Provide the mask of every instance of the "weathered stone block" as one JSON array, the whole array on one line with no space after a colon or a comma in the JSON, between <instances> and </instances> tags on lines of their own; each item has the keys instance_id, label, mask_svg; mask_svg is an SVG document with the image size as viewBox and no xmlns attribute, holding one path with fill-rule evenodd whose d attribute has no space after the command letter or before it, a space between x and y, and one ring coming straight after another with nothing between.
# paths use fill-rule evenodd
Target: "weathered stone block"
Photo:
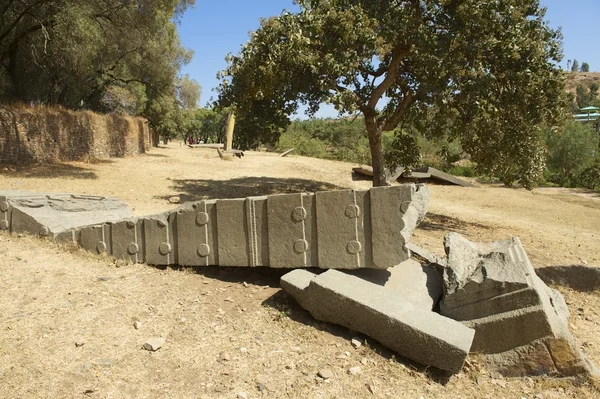
<instances>
[{"instance_id":1,"label":"weathered stone block","mask_svg":"<svg viewBox=\"0 0 600 399\"><path fill-rule=\"evenodd\" d=\"M316 200L318 249L320 265L340 264L350 269L360 268L365 262L364 217L364 196L353 190L318 192L315 194ZM401 246L402 242L398 240L397 245Z\"/></svg>"},{"instance_id":2,"label":"weathered stone block","mask_svg":"<svg viewBox=\"0 0 600 399\"><path fill-rule=\"evenodd\" d=\"M198 203L184 206L178 209L176 213L177 224L178 258L178 264L185 266L206 266L218 264L217 241L217 234L216 201L202 201Z\"/></svg>"},{"instance_id":3,"label":"weathered stone block","mask_svg":"<svg viewBox=\"0 0 600 399\"><path fill-rule=\"evenodd\" d=\"M98 254L104 254L111 255L110 225L106 224L101 224L87 227L82 229L80 232L79 243L81 247L91 252Z\"/></svg>"},{"instance_id":4,"label":"weathered stone block","mask_svg":"<svg viewBox=\"0 0 600 399\"><path fill-rule=\"evenodd\" d=\"M314 195L296 194L270 195L266 201L267 211L266 215L267 225L269 264L272 267L306 267L312 263L317 254L316 241L313 241L312 229L314 220L316 220L314 201Z\"/></svg>"},{"instance_id":5,"label":"weathered stone block","mask_svg":"<svg viewBox=\"0 0 600 399\"><path fill-rule=\"evenodd\" d=\"M405 246L417 225L424 219L428 207L429 193L428 189L422 185L404 185L402 190L387 191L385 187L374 187L369 191L370 195L373 263L372 267L383 268L398 264L407 259L409 255L408 250ZM390 230L388 226L397 226L400 230ZM404 250L399 252L396 248L400 244Z\"/></svg>"},{"instance_id":6,"label":"weathered stone block","mask_svg":"<svg viewBox=\"0 0 600 399\"><path fill-rule=\"evenodd\" d=\"M292 295L317 319L342 325L370 336L402 355L420 363L453 372L460 371L468 354L474 334L473 330L455 321L433 312L428 312L413 304L410 300L399 293L372 283L355 276L334 270L330 270L317 276L307 271L297 270L282 276L282 286Z\"/></svg>"},{"instance_id":7,"label":"weathered stone block","mask_svg":"<svg viewBox=\"0 0 600 399\"><path fill-rule=\"evenodd\" d=\"M448 255L447 266L444 273L445 295L441 303L441 313L458 320L470 320L520 309L529 306L541 306L542 302L538 293L534 287L534 278L535 274L518 238L513 238L505 241L488 244L480 244L472 243L456 233L449 233L445 239L445 245Z\"/></svg>"},{"instance_id":8,"label":"weathered stone block","mask_svg":"<svg viewBox=\"0 0 600 399\"><path fill-rule=\"evenodd\" d=\"M119 259L126 259L138 263L143 262L145 250L143 236L143 219L135 218L130 219L110 224L112 256Z\"/></svg>"},{"instance_id":9,"label":"weathered stone block","mask_svg":"<svg viewBox=\"0 0 600 399\"><path fill-rule=\"evenodd\" d=\"M440 272L432 266L426 266L410 259L396 266L384 270L372 269L365 269L346 271L344 273L350 274L395 292L410 300L414 305L427 311L431 311L438 305L443 293L443 281Z\"/></svg>"},{"instance_id":10,"label":"weathered stone block","mask_svg":"<svg viewBox=\"0 0 600 399\"><path fill-rule=\"evenodd\" d=\"M220 266L249 266L250 262L247 218L246 214L245 199L225 199L216 201L217 217L218 254Z\"/></svg>"},{"instance_id":11,"label":"weathered stone block","mask_svg":"<svg viewBox=\"0 0 600 399\"><path fill-rule=\"evenodd\" d=\"M442 314L458 319L476 331L472 351L499 355L489 358L498 364L498 359L504 359L509 363L517 360L522 363L515 364L515 369L529 370L531 361L525 355L546 359L536 342L543 342L557 371L563 375L571 375L584 372L595 374L596 370L579 351L567 328L568 310L563 298L557 291L549 289L537 276L518 238L487 244L472 243L455 233L451 233L444 239L448 258L444 274L444 296L440 308ZM537 371L554 369L545 366ZM514 348L521 348L516 353Z\"/></svg>"},{"instance_id":12,"label":"weathered stone block","mask_svg":"<svg viewBox=\"0 0 600 399\"><path fill-rule=\"evenodd\" d=\"M176 231L175 221L176 219L176 212L172 213L164 213L144 218L144 237L145 241L144 245L145 261L150 264L157 265L165 265L176 264L177 244L173 231Z\"/></svg>"},{"instance_id":13,"label":"weathered stone block","mask_svg":"<svg viewBox=\"0 0 600 399\"><path fill-rule=\"evenodd\" d=\"M0 230L9 230L13 232L25 232L55 239L62 234L86 226L116 221L131 217L132 213L126 204L119 200L110 197L51 193L35 193L23 191L0 191Z\"/></svg>"}]
</instances>

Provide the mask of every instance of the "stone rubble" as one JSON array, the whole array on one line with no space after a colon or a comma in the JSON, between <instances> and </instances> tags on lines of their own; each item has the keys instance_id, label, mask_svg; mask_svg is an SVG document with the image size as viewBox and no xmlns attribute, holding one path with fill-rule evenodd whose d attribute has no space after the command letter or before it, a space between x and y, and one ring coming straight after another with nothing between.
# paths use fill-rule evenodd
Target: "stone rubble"
<instances>
[{"instance_id":1,"label":"stone rubble","mask_svg":"<svg viewBox=\"0 0 600 399\"><path fill-rule=\"evenodd\" d=\"M447 266L444 271L444 297L440 304L440 314L462 321L463 325L476 329L471 351L487 354L488 363L505 375L553 374L567 376L579 374L598 374L597 370L581 353L568 329L569 310L561 294L545 285L535 272L518 237L487 244L473 243L456 233L449 233L445 239L445 246L448 257Z\"/></svg>"},{"instance_id":2,"label":"stone rubble","mask_svg":"<svg viewBox=\"0 0 600 399\"><path fill-rule=\"evenodd\" d=\"M458 322L422 308L412 303L410 298L400 293L365 280L336 270L329 270L317 276L305 270L297 269L281 277L282 288L288 292L317 319L339 324L372 337L391 349L417 362L452 372L460 371L471 347L474 331Z\"/></svg>"},{"instance_id":3,"label":"stone rubble","mask_svg":"<svg viewBox=\"0 0 600 399\"><path fill-rule=\"evenodd\" d=\"M481 356L488 369L505 376L548 375L599 375L598 370L582 354L569 331L569 310L561 294L548 286L537 276L518 237L491 243L474 243L455 233L448 234L444 241L447 257L442 258L409 241L411 235L428 211L429 191L425 186L412 184L390 187L377 187L366 191L348 190L229 199L207 200L185 204L174 210L144 217L134 217L127 205L116 199L107 197L13 191L0 191L0 229L19 234L28 233L62 242L70 242L95 253L111 255L124 266L129 262L159 265L206 266L210 265L285 268L296 269L281 277L281 287L318 320L339 324L375 339L401 355L420 363L453 373L461 370L469 353ZM568 280L587 289L597 289L599 280L597 270L585 271L590 278L581 279L565 268L549 269L541 274L550 282ZM156 351L166 343L165 338L152 338L143 345L144 350ZM325 380L335 377L330 369L321 369L317 375ZM352 338L350 343L356 350L362 346L361 338ZM222 351L218 361L229 363L231 355ZM348 368L349 375L361 374L360 365ZM328 270L319 274L304 270L309 266ZM143 324L136 320L133 326L137 331ZM291 351L300 353L301 348L291 347Z\"/></svg>"}]
</instances>

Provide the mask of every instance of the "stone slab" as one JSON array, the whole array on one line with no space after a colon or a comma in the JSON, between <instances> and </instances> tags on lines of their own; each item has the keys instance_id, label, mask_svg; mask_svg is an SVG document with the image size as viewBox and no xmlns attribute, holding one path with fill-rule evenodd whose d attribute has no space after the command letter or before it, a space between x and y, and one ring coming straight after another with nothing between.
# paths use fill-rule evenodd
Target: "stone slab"
<instances>
[{"instance_id":1,"label":"stone slab","mask_svg":"<svg viewBox=\"0 0 600 399\"><path fill-rule=\"evenodd\" d=\"M177 217L176 237L178 244L178 264L185 266L206 266L218 264L217 244L216 229L217 231L216 216L216 201L202 201L197 203L188 205L178 208L176 213Z\"/></svg>"},{"instance_id":2,"label":"stone slab","mask_svg":"<svg viewBox=\"0 0 600 399\"><path fill-rule=\"evenodd\" d=\"M459 178L450 174L444 172L432 167L422 167L414 170L410 172L404 173L403 176L408 178L425 179L433 179L445 182L451 184L466 187L477 187L476 185L464 179Z\"/></svg>"},{"instance_id":3,"label":"stone slab","mask_svg":"<svg viewBox=\"0 0 600 399\"><path fill-rule=\"evenodd\" d=\"M439 305L443 292L443 282L441 273L435 267L424 265L412 259L410 259L386 270L366 269L346 271L343 272L360 278L395 292L410 300L414 305L427 311L431 311Z\"/></svg>"},{"instance_id":4,"label":"stone slab","mask_svg":"<svg viewBox=\"0 0 600 399\"><path fill-rule=\"evenodd\" d=\"M143 235L144 228L143 223L143 219L137 218L130 219L110 224L111 238L111 244L112 256L118 259L125 259L136 263L140 263L144 261L144 255L145 251Z\"/></svg>"},{"instance_id":5,"label":"stone slab","mask_svg":"<svg viewBox=\"0 0 600 399\"><path fill-rule=\"evenodd\" d=\"M216 201L217 217L218 254L220 266L250 266L250 261L247 219L246 214L245 199L225 199Z\"/></svg>"},{"instance_id":6,"label":"stone slab","mask_svg":"<svg viewBox=\"0 0 600 399\"><path fill-rule=\"evenodd\" d=\"M174 238L174 231L176 231L176 212L168 212L144 218L144 257L147 263L155 265L169 265L177 263L176 255L177 253L177 242Z\"/></svg>"},{"instance_id":7,"label":"stone slab","mask_svg":"<svg viewBox=\"0 0 600 399\"><path fill-rule=\"evenodd\" d=\"M158 265L180 264L186 266L264 266L282 268L310 267L347 269L370 268L387 269L409 258L407 243L415 227L422 221L427 208L429 196L427 188L422 185L402 185L391 187L381 187L368 190L349 190L318 192L314 194L286 194L235 199L209 200L186 204L170 212L134 218L120 201L101 197L79 196L64 194L53 195L12 192L0 197L0 227L13 227L34 234L47 235L66 242L81 243L87 249L96 252L99 240L104 243L106 253L135 262L145 262ZM97 225L107 225L98 231Z\"/></svg>"},{"instance_id":8,"label":"stone slab","mask_svg":"<svg viewBox=\"0 0 600 399\"><path fill-rule=\"evenodd\" d=\"M117 199L103 196L81 195L58 193L38 193L23 191L16 191L0 190L0 229L45 236L54 239L62 233L85 226L121 220L133 216L132 212L125 203Z\"/></svg>"},{"instance_id":9,"label":"stone slab","mask_svg":"<svg viewBox=\"0 0 600 399\"><path fill-rule=\"evenodd\" d=\"M281 280L284 287L317 319L342 325L372 337L402 355L417 362L452 372L457 372L461 370L472 343L474 331L462 324L433 312L428 312L416 306L402 295L352 275L335 270L329 270L317 276L305 270L297 270L283 276Z\"/></svg>"}]
</instances>

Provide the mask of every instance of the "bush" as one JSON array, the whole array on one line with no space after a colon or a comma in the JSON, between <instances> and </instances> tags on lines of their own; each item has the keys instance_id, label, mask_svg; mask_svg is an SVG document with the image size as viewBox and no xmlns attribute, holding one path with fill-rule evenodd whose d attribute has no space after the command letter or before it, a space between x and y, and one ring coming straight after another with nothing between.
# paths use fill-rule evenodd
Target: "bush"
<instances>
[{"instance_id":1,"label":"bush","mask_svg":"<svg viewBox=\"0 0 600 399\"><path fill-rule=\"evenodd\" d=\"M454 166L446 170L446 172L455 176L472 177L474 177L476 174L472 167L470 166Z\"/></svg>"},{"instance_id":2,"label":"bush","mask_svg":"<svg viewBox=\"0 0 600 399\"><path fill-rule=\"evenodd\" d=\"M591 166L583 170L579 176L579 182L581 186L600 192L600 160L596 159L595 163Z\"/></svg>"},{"instance_id":3,"label":"bush","mask_svg":"<svg viewBox=\"0 0 600 399\"><path fill-rule=\"evenodd\" d=\"M577 122L568 122L563 129L557 131L547 130L545 133L545 140L549 153L547 164L548 172L546 175L548 181L559 184L563 186L570 186L577 185L580 180L579 175L585 170L593 165L594 159L598 144L598 134L588 126Z\"/></svg>"}]
</instances>

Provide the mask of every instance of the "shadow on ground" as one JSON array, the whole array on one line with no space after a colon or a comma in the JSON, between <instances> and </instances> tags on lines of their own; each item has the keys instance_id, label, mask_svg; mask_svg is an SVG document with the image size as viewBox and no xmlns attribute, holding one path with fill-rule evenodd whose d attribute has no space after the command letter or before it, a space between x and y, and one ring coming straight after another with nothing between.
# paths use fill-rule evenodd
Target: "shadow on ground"
<instances>
[{"instance_id":1,"label":"shadow on ground","mask_svg":"<svg viewBox=\"0 0 600 399\"><path fill-rule=\"evenodd\" d=\"M461 233L467 232L469 228L475 228L488 230L491 227L478 223L470 222L466 222L456 218L438 214L428 213L427 214L423 222L417 227L419 230L434 231L453 231Z\"/></svg>"},{"instance_id":2,"label":"shadow on ground","mask_svg":"<svg viewBox=\"0 0 600 399\"><path fill-rule=\"evenodd\" d=\"M57 178L87 179L91 180L99 178L93 171L85 168L64 163L53 163L51 164L12 165L0 165L0 174L13 178L48 178L46 179Z\"/></svg>"},{"instance_id":3,"label":"shadow on ground","mask_svg":"<svg viewBox=\"0 0 600 399\"><path fill-rule=\"evenodd\" d=\"M175 270L191 270L195 273L212 279L216 279L224 282L241 284L245 282L249 284L260 286L267 286L273 288L280 288L280 277L291 270L289 269L281 269L265 267L238 267L208 266L194 267L174 265L166 266L153 265L156 269L165 270L168 268Z\"/></svg>"},{"instance_id":4,"label":"shadow on ground","mask_svg":"<svg viewBox=\"0 0 600 399\"><path fill-rule=\"evenodd\" d=\"M339 325L327 322L319 321L312 317L310 313L301 307L288 292L281 290L270 297L263 301L262 305L273 309L278 312L278 318L283 318L288 317L294 321L341 338L349 343L347 348L348 352L353 350L350 344L351 338L357 338L368 348L369 348L375 353L392 362L398 362L413 370L426 374L431 380L440 384L446 384L452 375L444 371L421 365L410 360L389 349L372 338ZM345 352L341 347L340 352Z\"/></svg>"},{"instance_id":5,"label":"shadow on ground","mask_svg":"<svg viewBox=\"0 0 600 399\"><path fill-rule=\"evenodd\" d=\"M164 158L168 158L168 156L164 154L154 153L149 153L147 152L142 155L148 157Z\"/></svg>"},{"instance_id":6,"label":"shadow on ground","mask_svg":"<svg viewBox=\"0 0 600 399\"><path fill-rule=\"evenodd\" d=\"M185 201L191 201L203 199L230 198L241 198L251 196L257 196L288 193L309 192L328 190L342 189L343 188L326 182L303 179L289 178L255 177L244 177L223 181L219 180L199 179L194 179L172 180L171 190L180 193ZM168 199L170 196L159 196L160 199Z\"/></svg>"}]
</instances>

